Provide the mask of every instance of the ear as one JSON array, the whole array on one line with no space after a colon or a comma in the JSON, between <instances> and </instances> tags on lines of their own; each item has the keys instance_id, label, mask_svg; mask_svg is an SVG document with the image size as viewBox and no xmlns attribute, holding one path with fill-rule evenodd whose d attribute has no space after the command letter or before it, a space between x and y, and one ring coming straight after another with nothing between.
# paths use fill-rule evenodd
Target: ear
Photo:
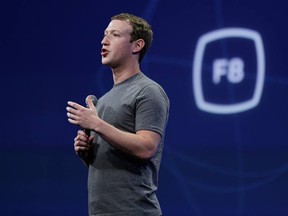
<instances>
[{"instance_id":1,"label":"ear","mask_svg":"<svg viewBox=\"0 0 288 216\"><path fill-rule=\"evenodd\" d=\"M145 41L143 39L139 39L133 42L134 44L132 52L135 53L140 52L145 45Z\"/></svg>"}]
</instances>

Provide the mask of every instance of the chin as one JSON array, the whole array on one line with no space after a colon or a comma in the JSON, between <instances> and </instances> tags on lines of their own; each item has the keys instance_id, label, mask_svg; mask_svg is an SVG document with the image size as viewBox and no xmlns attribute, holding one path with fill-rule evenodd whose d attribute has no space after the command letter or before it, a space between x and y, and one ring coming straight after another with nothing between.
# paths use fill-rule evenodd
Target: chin
<instances>
[{"instance_id":1,"label":"chin","mask_svg":"<svg viewBox=\"0 0 288 216\"><path fill-rule=\"evenodd\" d=\"M106 59L102 59L101 61L103 65L109 65L109 61Z\"/></svg>"},{"instance_id":2,"label":"chin","mask_svg":"<svg viewBox=\"0 0 288 216\"><path fill-rule=\"evenodd\" d=\"M107 67L112 67L112 66L111 62L106 61L102 61L102 65L109 66Z\"/></svg>"}]
</instances>

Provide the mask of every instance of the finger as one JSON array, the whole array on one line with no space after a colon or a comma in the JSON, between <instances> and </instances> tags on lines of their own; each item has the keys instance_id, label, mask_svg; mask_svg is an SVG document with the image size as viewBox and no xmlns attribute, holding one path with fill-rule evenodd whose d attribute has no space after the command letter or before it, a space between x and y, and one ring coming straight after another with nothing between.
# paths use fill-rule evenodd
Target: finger
<instances>
[{"instance_id":1,"label":"finger","mask_svg":"<svg viewBox=\"0 0 288 216\"><path fill-rule=\"evenodd\" d=\"M68 101L67 104L75 109L78 109L76 110L83 108L84 108L84 107L77 103L70 101Z\"/></svg>"},{"instance_id":2,"label":"finger","mask_svg":"<svg viewBox=\"0 0 288 216\"><path fill-rule=\"evenodd\" d=\"M69 117L68 120L71 124L78 125L79 125L78 121L73 119Z\"/></svg>"},{"instance_id":3,"label":"finger","mask_svg":"<svg viewBox=\"0 0 288 216\"><path fill-rule=\"evenodd\" d=\"M78 142L86 142L87 140L88 139L83 136L78 135L78 136L74 138L74 145L77 145Z\"/></svg>"},{"instance_id":4,"label":"finger","mask_svg":"<svg viewBox=\"0 0 288 216\"><path fill-rule=\"evenodd\" d=\"M78 130L77 132L77 136L78 135L82 136L87 137L87 134L82 130Z\"/></svg>"},{"instance_id":5,"label":"finger","mask_svg":"<svg viewBox=\"0 0 288 216\"><path fill-rule=\"evenodd\" d=\"M74 142L75 142L79 140L85 142L89 141L88 140L88 138L87 134L82 131L79 130L76 137L75 136Z\"/></svg>"},{"instance_id":6,"label":"finger","mask_svg":"<svg viewBox=\"0 0 288 216\"><path fill-rule=\"evenodd\" d=\"M89 140L87 136L88 135L77 135L74 139L74 147L80 146L81 147L88 147L92 145L89 143Z\"/></svg>"},{"instance_id":7,"label":"finger","mask_svg":"<svg viewBox=\"0 0 288 216\"><path fill-rule=\"evenodd\" d=\"M84 151L88 151L90 149L89 146L75 146L74 149L76 152Z\"/></svg>"},{"instance_id":8,"label":"finger","mask_svg":"<svg viewBox=\"0 0 288 216\"><path fill-rule=\"evenodd\" d=\"M69 112L66 113L66 114L68 118L68 119L77 120L77 116Z\"/></svg>"},{"instance_id":9,"label":"finger","mask_svg":"<svg viewBox=\"0 0 288 216\"><path fill-rule=\"evenodd\" d=\"M79 113L79 109L74 109L76 108L67 106L66 109L69 113L76 115L80 114ZM81 109L81 108L80 107L80 109Z\"/></svg>"},{"instance_id":10,"label":"finger","mask_svg":"<svg viewBox=\"0 0 288 216\"><path fill-rule=\"evenodd\" d=\"M73 112L75 109L71 107L67 106L66 109L67 112L72 113L73 113Z\"/></svg>"},{"instance_id":11,"label":"finger","mask_svg":"<svg viewBox=\"0 0 288 216\"><path fill-rule=\"evenodd\" d=\"M92 145L87 143L87 142L78 141L74 143L74 150L77 151L83 151L83 150L87 151L91 149Z\"/></svg>"},{"instance_id":12,"label":"finger","mask_svg":"<svg viewBox=\"0 0 288 216\"><path fill-rule=\"evenodd\" d=\"M83 147L88 148L90 146L87 142L79 140L78 140L74 142L74 146L75 148L78 147Z\"/></svg>"}]
</instances>

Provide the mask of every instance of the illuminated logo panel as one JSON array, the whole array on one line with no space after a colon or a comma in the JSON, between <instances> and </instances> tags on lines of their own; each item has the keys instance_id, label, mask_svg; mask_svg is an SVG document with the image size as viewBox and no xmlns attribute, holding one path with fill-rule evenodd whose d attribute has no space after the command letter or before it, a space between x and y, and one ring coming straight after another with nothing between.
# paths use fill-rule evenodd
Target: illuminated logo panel
<instances>
[{"instance_id":1,"label":"illuminated logo panel","mask_svg":"<svg viewBox=\"0 0 288 216\"><path fill-rule=\"evenodd\" d=\"M261 97L264 83L265 71L265 60L263 44L260 34L252 30L241 28L227 28L210 32L201 36L198 41L196 48L193 65L193 81L192 79L195 101L196 99L196 104L199 109L210 113L221 114L230 114L242 112L253 108L258 105ZM225 42L232 39L238 43L238 53L234 51L232 55L226 54L226 56L221 55L217 56L214 52L213 58L210 62L208 68L211 68L210 72L211 82L210 86L219 86L223 85L225 77L226 84L231 89L235 88L244 90L243 80L245 79L246 73L245 68L246 64L245 59L251 59L251 57L244 56L240 51L242 43L249 44L248 53L255 53L255 70L252 71L255 76L255 83L253 82L252 92L247 94L244 99L223 103L223 101L217 101L218 99L213 98L209 95L209 91L205 91L203 84L204 65L204 56L207 56L207 47L213 45ZM218 49L218 54L224 51Z\"/></svg>"}]
</instances>

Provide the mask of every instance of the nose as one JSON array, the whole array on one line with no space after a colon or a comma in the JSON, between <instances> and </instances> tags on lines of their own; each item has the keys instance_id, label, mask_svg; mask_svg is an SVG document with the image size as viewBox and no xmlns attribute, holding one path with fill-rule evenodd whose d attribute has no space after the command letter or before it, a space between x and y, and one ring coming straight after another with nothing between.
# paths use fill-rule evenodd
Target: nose
<instances>
[{"instance_id":1,"label":"nose","mask_svg":"<svg viewBox=\"0 0 288 216\"><path fill-rule=\"evenodd\" d=\"M108 45L109 43L107 35L104 35L102 40L101 43L103 45Z\"/></svg>"}]
</instances>

